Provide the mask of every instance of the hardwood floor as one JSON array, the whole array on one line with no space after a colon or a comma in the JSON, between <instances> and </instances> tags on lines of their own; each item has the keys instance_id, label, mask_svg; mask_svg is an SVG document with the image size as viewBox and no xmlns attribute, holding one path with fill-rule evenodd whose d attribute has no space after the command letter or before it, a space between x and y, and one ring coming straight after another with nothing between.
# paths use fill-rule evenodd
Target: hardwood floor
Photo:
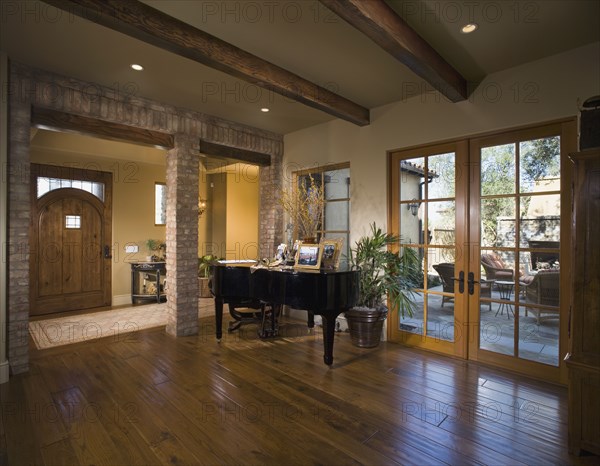
<instances>
[{"instance_id":1,"label":"hardwood floor","mask_svg":"<svg viewBox=\"0 0 600 466\"><path fill-rule=\"evenodd\" d=\"M352 347L348 334L336 334L333 367L323 365L320 328L310 335L303 323L289 322L278 339L267 341L256 339L254 326L243 327L241 333L227 335L220 344L215 341L213 317L202 317L200 336L175 339L156 329L40 351L33 348L30 373L14 377L0 388L2 413L0 424L0 464L91 464L102 465L201 464L376 464L454 465L487 464L517 465L598 464L598 457L576 458L567 454L567 389L545 384L483 366L386 343L373 350Z\"/></svg>"}]
</instances>

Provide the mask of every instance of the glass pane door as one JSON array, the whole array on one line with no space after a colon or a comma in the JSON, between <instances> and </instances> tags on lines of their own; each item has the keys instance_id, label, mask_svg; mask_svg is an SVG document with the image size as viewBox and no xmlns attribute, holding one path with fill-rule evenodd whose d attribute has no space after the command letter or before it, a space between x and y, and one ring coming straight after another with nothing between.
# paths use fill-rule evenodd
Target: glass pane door
<instances>
[{"instance_id":1,"label":"glass pane door","mask_svg":"<svg viewBox=\"0 0 600 466\"><path fill-rule=\"evenodd\" d=\"M532 374L557 374L561 359L561 326L560 297L561 267L560 246L562 237L561 226L561 174L567 170L561 170L561 125L534 130L526 130L475 141L472 145L471 157L477 170L477 178L471 186L471 211L475 205L479 219L472 218L471 241L479 245L469 263L480 284L478 327L473 358L490 362Z\"/></svg>"},{"instance_id":2,"label":"glass pane door","mask_svg":"<svg viewBox=\"0 0 600 466\"><path fill-rule=\"evenodd\" d=\"M421 273L414 285L416 310L412 315L397 316L393 314L390 320L392 339L435 349L452 354L463 354L465 350L464 340L461 336L464 311L462 289L457 279L462 271L464 277L466 255L461 251L466 232L464 186L464 177L458 169L459 159L466 157L466 150L457 150L456 144L447 144L423 149L419 155L406 150L393 155L393 184L397 200L392 217L395 233L400 235L402 246L413 248L421 260Z\"/></svg>"},{"instance_id":3,"label":"glass pane door","mask_svg":"<svg viewBox=\"0 0 600 466\"><path fill-rule=\"evenodd\" d=\"M421 273L414 285L416 310L413 315L399 316L392 311L388 320L388 335L390 340L499 366L542 379L565 383L567 374L563 361L568 345L568 304L570 300L570 234L571 170L567 154L576 150L577 133L575 118L564 121L454 142L396 151L390 154L390 194L389 231L401 237L401 246L413 248L419 255Z\"/></svg>"}]
</instances>

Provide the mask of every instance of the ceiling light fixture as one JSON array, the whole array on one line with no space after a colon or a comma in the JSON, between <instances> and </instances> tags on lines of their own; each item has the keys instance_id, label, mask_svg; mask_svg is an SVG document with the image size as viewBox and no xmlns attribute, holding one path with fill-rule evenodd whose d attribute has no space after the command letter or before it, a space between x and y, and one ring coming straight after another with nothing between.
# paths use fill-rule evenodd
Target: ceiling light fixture
<instances>
[{"instance_id":1,"label":"ceiling light fixture","mask_svg":"<svg viewBox=\"0 0 600 466\"><path fill-rule=\"evenodd\" d=\"M136 71L140 71L144 70L144 67L142 65L133 63L135 64L133 64L130 65L131 68Z\"/></svg>"},{"instance_id":2,"label":"ceiling light fixture","mask_svg":"<svg viewBox=\"0 0 600 466\"><path fill-rule=\"evenodd\" d=\"M469 23L463 26L462 25L461 31L462 33L467 34L471 33L478 29L478 25L475 23Z\"/></svg>"},{"instance_id":3,"label":"ceiling light fixture","mask_svg":"<svg viewBox=\"0 0 600 466\"><path fill-rule=\"evenodd\" d=\"M266 113L270 111L270 109L265 107L263 107L262 109L261 107L261 112Z\"/></svg>"}]
</instances>

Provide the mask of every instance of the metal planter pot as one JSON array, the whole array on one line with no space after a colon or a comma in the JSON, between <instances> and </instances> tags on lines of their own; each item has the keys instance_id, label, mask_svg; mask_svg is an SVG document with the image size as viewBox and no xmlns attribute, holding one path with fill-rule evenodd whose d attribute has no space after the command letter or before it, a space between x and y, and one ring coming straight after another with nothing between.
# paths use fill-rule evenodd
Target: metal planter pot
<instances>
[{"instance_id":1,"label":"metal planter pot","mask_svg":"<svg viewBox=\"0 0 600 466\"><path fill-rule=\"evenodd\" d=\"M347 320L352 343L356 346L364 348L373 348L379 345L383 328L383 324L387 317L387 308L383 307L378 309L368 308L354 308L344 313Z\"/></svg>"}]
</instances>

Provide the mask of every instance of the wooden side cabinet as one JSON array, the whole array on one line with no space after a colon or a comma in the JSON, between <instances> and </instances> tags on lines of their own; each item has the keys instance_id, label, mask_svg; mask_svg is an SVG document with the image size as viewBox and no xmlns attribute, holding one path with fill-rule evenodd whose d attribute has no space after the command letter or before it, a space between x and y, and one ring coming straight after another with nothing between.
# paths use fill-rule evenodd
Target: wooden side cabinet
<instances>
[{"instance_id":1,"label":"wooden side cabinet","mask_svg":"<svg viewBox=\"0 0 600 466\"><path fill-rule=\"evenodd\" d=\"M166 262L131 262L131 299L134 304L141 301L154 301L158 303L162 301L166 301L165 285L166 273Z\"/></svg>"},{"instance_id":2,"label":"wooden side cabinet","mask_svg":"<svg viewBox=\"0 0 600 466\"><path fill-rule=\"evenodd\" d=\"M570 314L570 341L569 352L565 358L569 374L569 452L579 455L583 450L600 455L600 149L592 149L572 154L571 159L575 165L574 174L572 239L573 237L573 257L572 302Z\"/></svg>"}]
</instances>

